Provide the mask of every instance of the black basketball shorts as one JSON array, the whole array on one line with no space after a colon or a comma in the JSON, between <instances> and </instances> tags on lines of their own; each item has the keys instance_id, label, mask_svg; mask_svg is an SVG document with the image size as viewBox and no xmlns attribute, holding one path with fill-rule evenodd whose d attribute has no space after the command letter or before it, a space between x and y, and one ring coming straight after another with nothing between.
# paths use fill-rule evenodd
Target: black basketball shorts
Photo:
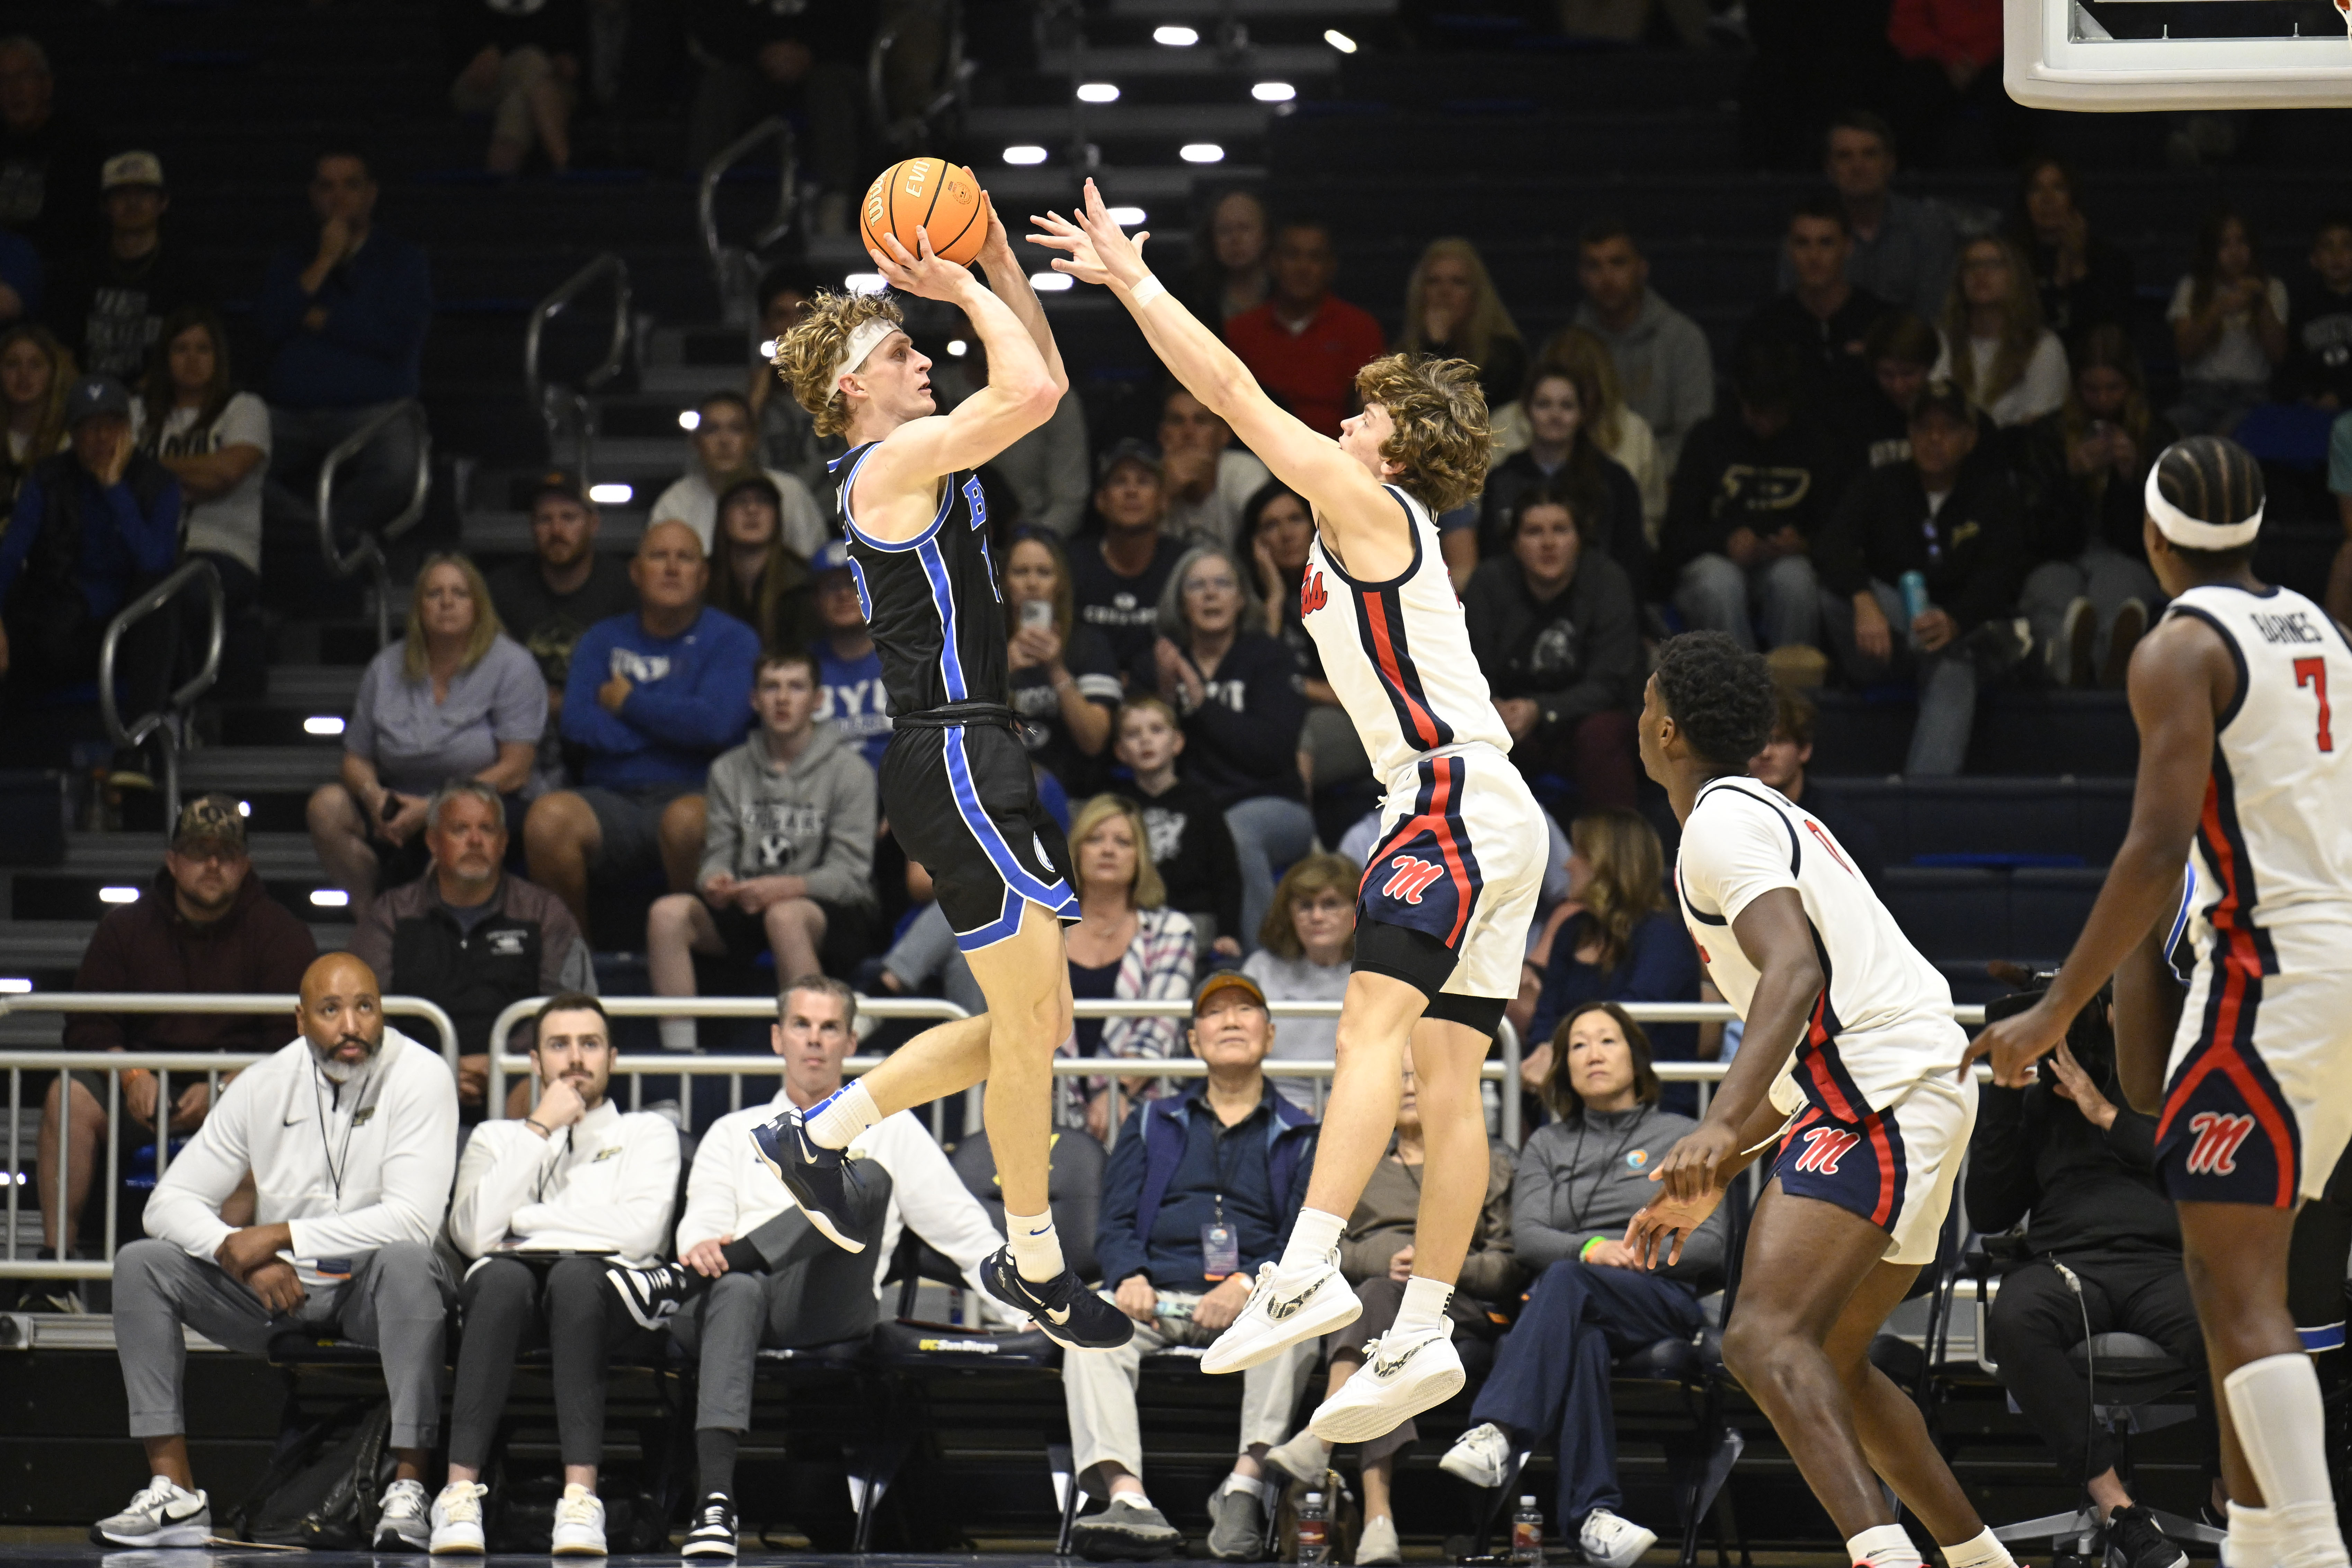
<instances>
[{"instance_id":1,"label":"black basketball shorts","mask_svg":"<svg viewBox=\"0 0 2352 1568\"><path fill-rule=\"evenodd\" d=\"M1037 904L1067 923L1079 920L1079 904L1065 875L1071 860L1065 834L1039 802L1026 750L1013 731L1000 723L944 724L900 720L884 756L879 773L883 811L901 848L930 873L939 903L964 952L979 951L1013 934L1019 927L1024 902Z\"/></svg>"}]
</instances>

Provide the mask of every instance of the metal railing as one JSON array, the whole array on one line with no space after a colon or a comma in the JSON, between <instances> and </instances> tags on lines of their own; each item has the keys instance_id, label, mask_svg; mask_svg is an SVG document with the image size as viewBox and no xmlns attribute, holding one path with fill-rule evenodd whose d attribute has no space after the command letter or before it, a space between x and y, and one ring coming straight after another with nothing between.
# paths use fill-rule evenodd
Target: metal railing
<instances>
[{"instance_id":1,"label":"metal railing","mask_svg":"<svg viewBox=\"0 0 2352 1568\"><path fill-rule=\"evenodd\" d=\"M179 811L179 757L185 715L217 679L226 631L225 595L217 569L209 560L187 561L125 606L109 623L100 644L98 669L100 711L109 738L117 750L136 748L151 735L161 736L165 822L176 821ZM199 668L183 686L168 692L160 707L126 723L120 714L114 671L121 640L134 625L170 607L192 584L202 584L207 617L206 652ZM176 645L163 655L169 661L177 662Z\"/></svg>"},{"instance_id":2,"label":"metal railing","mask_svg":"<svg viewBox=\"0 0 2352 1568\"><path fill-rule=\"evenodd\" d=\"M593 406L587 395L611 382L624 368L631 341L633 296L630 273L625 258L608 250L597 256L537 303L528 320L523 353L526 395L545 426L551 458L569 422L575 445L575 467L584 484L590 476L596 427ZM612 281L613 320L611 338L603 359L582 377L576 388L546 382L541 362L546 324L590 288L607 278Z\"/></svg>"},{"instance_id":3,"label":"metal railing","mask_svg":"<svg viewBox=\"0 0 2352 1568\"><path fill-rule=\"evenodd\" d=\"M698 190L698 216L700 237L712 270L725 321L731 325L756 326L757 307L754 299L759 255L782 238L793 226L797 190L796 144L791 125L782 118L772 116L762 121L709 159L700 174ZM777 143L779 181L776 204L769 222L740 247L727 246L721 238L717 212L717 189L728 172L770 141Z\"/></svg>"},{"instance_id":4,"label":"metal railing","mask_svg":"<svg viewBox=\"0 0 2352 1568\"><path fill-rule=\"evenodd\" d=\"M430 432L424 406L413 398L385 406L331 450L320 465L317 485L316 506L323 560L336 578L348 578L365 569L372 574L380 647L390 644L390 581L383 543L401 535L423 518L430 486ZM415 427L414 489L401 511L379 527L361 526L358 542L346 553L339 544L332 515L332 489L337 472L395 422L405 420Z\"/></svg>"}]
</instances>

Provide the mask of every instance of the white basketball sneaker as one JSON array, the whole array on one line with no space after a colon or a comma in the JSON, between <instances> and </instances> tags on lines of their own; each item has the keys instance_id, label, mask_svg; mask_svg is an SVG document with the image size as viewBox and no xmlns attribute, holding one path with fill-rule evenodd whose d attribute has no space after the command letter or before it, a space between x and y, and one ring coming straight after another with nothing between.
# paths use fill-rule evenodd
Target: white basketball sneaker
<instances>
[{"instance_id":1,"label":"white basketball sneaker","mask_svg":"<svg viewBox=\"0 0 2352 1568\"><path fill-rule=\"evenodd\" d=\"M556 1556L604 1556L607 1552L604 1507L600 1499L579 1483L568 1483L555 1509L550 1552Z\"/></svg>"},{"instance_id":2,"label":"white basketball sneaker","mask_svg":"<svg viewBox=\"0 0 2352 1568\"><path fill-rule=\"evenodd\" d=\"M429 1552L434 1555L480 1554L486 1552L481 1500L488 1489L476 1481L449 1481L434 1500L429 1510Z\"/></svg>"},{"instance_id":3,"label":"white basketball sneaker","mask_svg":"<svg viewBox=\"0 0 2352 1568\"><path fill-rule=\"evenodd\" d=\"M1361 1303L1339 1269L1336 1249L1330 1256L1287 1271L1273 1260L1261 1265L1254 1289L1243 1310L1202 1356L1202 1370L1212 1374L1243 1372L1267 1361L1291 1346L1344 1327L1360 1315Z\"/></svg>"},{"instance_id":4,"label":"white basketball sneaker","mask_svg":"<svg viewBox=\"0 0 2352 1568\"><path fill-rule=\"evenodd\" d=\"M1389 1433L1403 1422L1442 1403L1464 1387L1466 1373L1452 1343L1452 1323L1442 1322L1431 1328L1391 1331L1365 1345L1366 1362L1348 1382L1318 1408L1307 1425L1316 1436L1333 1444L1366 1442Z\"/></svg>"}]
</instances>

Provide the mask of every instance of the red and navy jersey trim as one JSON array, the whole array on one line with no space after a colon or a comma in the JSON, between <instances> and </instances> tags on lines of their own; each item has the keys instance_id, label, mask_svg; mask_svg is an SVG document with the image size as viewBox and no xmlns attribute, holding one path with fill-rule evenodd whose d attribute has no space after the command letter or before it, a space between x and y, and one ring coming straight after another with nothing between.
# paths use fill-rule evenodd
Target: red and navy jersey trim
<instances>
[{"instance_id":1,"label":"red and navy jersey trim","mask_svg":"<svg viewBox=\"0 0 2352 1568\"><path fill-rule=\"evenodd\" d=\"M2253 868L2236 809L2234 778L2218 742L2211 762L2208 786L2198 826L2198 841L2216 881L2216 898L2205 914L2212 931L2217 963L2225 954L2236 955L2262 974L2277 973L2278 964L2271 933L2253 923L2248 913L2259 901Z\"/></svg>"},{"instance_id":2,"label":"red and navy jersey trim","mask_svg":"<svg viewBox=\"0 0 2352 1568\"><path fill-rule=\"evenodd\" d=\"M1434 751L1455 743L1457 734L1432 703L1410 647L1402 602L1402 588L1417 575L1424 563L1421 532L1411 509L1391 486L1389 489L1403 514L1413 548L1412 562L1404 573L1383 583L1367 583L1353 577L1326 551L1334 575L1348 587L1356 604L1355 622L1360 645L1377 672L1404 738L1420 751Z\"/></svg>"},{"instance_id":3,"label":"red and navy jersey trim","mask_svg":"<svg viewBox=\"0 0 2352 1568\"><path fill-rule=\"evenodd\" d=\"M1484 888L1484 876L1459 807L1469 773L1464 757L1423 757L1417 764L1420 783L1412 809L1370 854L1359 890L1359 918L1374 918L1425 931L1457 950ZM1443 882L1421 889L1407 910L1391 901L1374 906L1369 901L1391 874L1393 858L1407 852L1429 859L1442 868Z\"/></svg>"}]
</instances>

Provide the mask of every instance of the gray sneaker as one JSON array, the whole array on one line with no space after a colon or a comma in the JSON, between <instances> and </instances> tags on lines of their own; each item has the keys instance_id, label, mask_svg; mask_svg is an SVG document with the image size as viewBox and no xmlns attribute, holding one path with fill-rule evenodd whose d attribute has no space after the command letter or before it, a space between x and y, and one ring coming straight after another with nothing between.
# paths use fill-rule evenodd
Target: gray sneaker
<instances>
[{"instance_id":1,"label":"gray sneaker","mask_svg":"<svg viewBox=\"0 0 2352 1568\"><path fill-rule=\"evenodd\" d=\"M1100 1512L1077 1519L1073 1525L1072 1543L1078 1554L1091 1561L1153 1561L1173 1555L1181 1550L1182 1537L1158 1510L1123 1495L1113 1499Z\"/></svg>"},{"instance_id":2,"label":"gray sneaker","mask_svg":"<svg viewBox=\"0 0 2352 1568\"><path fill-rule=\"evenodd\" d=\"M1223 1562L1245 1563L1261 1561L1265 1557L1266 1514L1262 1494L1253 1486L1222 1488L1209 1501L1212 1525L1206 1541L1211 1556Z\"/></svg>"},{"instance_id":3,"label":"gray sneaker","mask_svg":"<svg viewBox=\"0 0 2352 1568\"><path fill-rule=\"evenodd\" d=\"M124 1510L92 1525L91 1537L96 1544L142 1547L202 1547L212 1535L208 1497L205 1491L184 1489L162 1476L155 1476L149 1486L135 1494Z\"/></svg>"}]
</instances>

